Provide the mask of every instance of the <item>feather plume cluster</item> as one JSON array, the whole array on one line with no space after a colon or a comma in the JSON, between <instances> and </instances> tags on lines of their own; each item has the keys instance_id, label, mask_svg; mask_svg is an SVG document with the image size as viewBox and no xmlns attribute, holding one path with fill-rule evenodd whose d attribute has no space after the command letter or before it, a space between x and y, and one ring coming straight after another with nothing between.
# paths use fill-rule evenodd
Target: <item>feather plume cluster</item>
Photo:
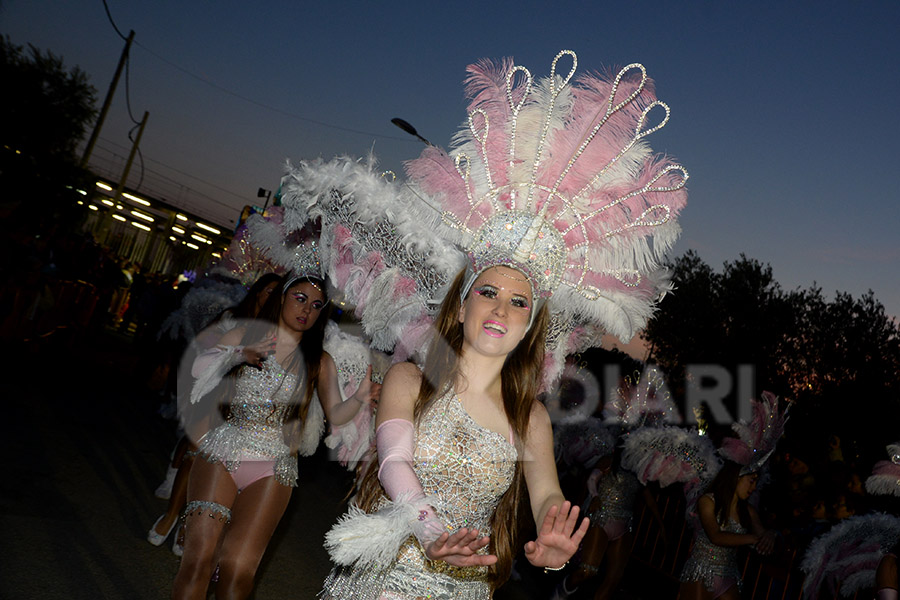
<instances>
[{"instance_id":1,"label":"feather plume cluster","mask_svg":"<svg viewBox=\"0 0 900 600\"><path fill-rule=\"evenodd\" d=\"M874 513L848 518L811 542L801 563L801 569L806 575L803 590L804 598L818 598L822 592L825 585L833 597L838 591L842 597L852 597L858 590L875 587L875 572L881 559L900 539L900 518L882 513Z\"/></svg>"},{"instance_id":2,"label":"feather plume cluster","mask_svg":"<svg viewBox=\"0 0 900 600\"><path fill-rule=\"evenodd\" d=\"M663 487L676 483L682 484L690 507L697 494L715 477L722 464L716 453L715 446L708 437L700 435L697 430L666 426L657 428L651 427L644 427L632 432L626 437L622 459L622 465L636 474L642 484L655 481Z\"/></svg>"},{"instance_id":3,"label":"feather plume cluster","mask_svg":"<svg viewBox=\"0 0 900 600\"><path fill-rule=\"evenodd\" d=\"M452 277L464 267L468 255L477 267L509 264L530 276L537 297L552 295L545 388L560 374L565 356L597 344L604 331L629 341L653 314L657 300L672 287L661 263L680 233L676 218L686 202L687 171L666 157L653 154L645 138L666 124L670 109L657 100L643 65L628 65L613 78L589 74L574 78L577 62L574 52L562 51L552 62L549 76L538 79L510 60L482 61L468 67L469 115L448 153L431 145L407 165L409 183L392 182L376 169L373 157L360 163L345 157L290 166L282 182L285 230L294 231L310 221L321 220L321 255L325 272L355 310L375 348L399 352L398 361L419 353L428 341L428 324ZM572 60L566 76L556 73L558 61ZM516 217L519 227L513 228L506 216Z\"/></svg>"},{"instance_id":4,"label":"feather plume cluster","mask_svg":"<svg viewBox=\"0 0 900 600\"><path fill-rule=\"evenodd\" d=\"M900 496L900 442L886 446L890 460L878 461L873 468L873 472L866 480L865 485L867 492L874 495L891 495Z\"/></svg>"},{"instance_id":5,"label":"feather plume cluster","mask_svg":"<svg viewBox=\"0 0 900 600\"><path fill-rule=\"evenodd\" d=\"M759 470L773 452L784 431L784 427L787 420L787 411L780 410L778 397L767 391L762 393L760 400L751 399L752 417L750 423L738 422L733 424L732 429L738 434L738 438L726 438L718 452L725 458L744 466L748 472Z\"/></svg>"},{"instance_id":6,"label":"feather plume cluster","mask_svg":"<svg viewBox=\"0 0 900 600\"><path fill-rule=\"evenodd\" d=\"M608 402L604 404L603 411L604 421L620 424L627 429L634 429L645 426L659 426L663 424L679 424L681 420L680 414L671 397L663 374L655 367L649 367L644 373L639 372L626 376L622 386L611 391Z\"/></svg>"}]
</instances>

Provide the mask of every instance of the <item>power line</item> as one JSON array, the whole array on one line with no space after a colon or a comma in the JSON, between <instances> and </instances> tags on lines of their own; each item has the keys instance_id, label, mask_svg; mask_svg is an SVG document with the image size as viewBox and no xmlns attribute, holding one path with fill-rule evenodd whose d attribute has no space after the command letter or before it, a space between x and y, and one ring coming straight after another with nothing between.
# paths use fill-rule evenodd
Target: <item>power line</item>
<instances>
[{"instance_id":1,"label":"power line","mask_svg":"<svg viewBox=\"0 0 900 600\"><path fill-rule=\"evenodd\" d=\"M391 136L369 132L332 124L292 113L239 94L192 72L165 58L139 42L133 42L159 60L189 76L219 91L254 105L277 113L287 117L325 127L368 137L405 142L411 142L410 138Z\"/></svg>"},{"instance_id":2,"label":"power line","mask_svg":"<svg viewBox=\"0 0 900 600\"><path fill-rule=\"evenodd\" d=\"M103 0L103 4L108 18L111 24L116 32L123 40L127 39L118 28L116 24L113 19L106 0Z\"/></svg>"},{"instance_id":3,"label":"power line","mask_svg":"<svg viewBox=\"0 0 900 600\"><path fill-rule=\"evenodd\" d=\"M157 160L151 158L147 158L147 162L155 163L179 174L190 178L223 192L231 195L245 203L246 197L236 193L231 190L222 187L214 183L205 180L192 174L185 172L177 168ZM108 143L118 147L123 150L127 150L127 148L108 139L101 137L100 139Z\"/></svg>"}]
</instances>

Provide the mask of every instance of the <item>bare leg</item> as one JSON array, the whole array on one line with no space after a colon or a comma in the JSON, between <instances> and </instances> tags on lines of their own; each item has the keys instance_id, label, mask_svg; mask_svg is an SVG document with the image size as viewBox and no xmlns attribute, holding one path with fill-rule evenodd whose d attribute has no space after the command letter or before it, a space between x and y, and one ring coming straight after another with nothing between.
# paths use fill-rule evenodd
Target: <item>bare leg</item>
<instances>
[{"instance_id":1,"label":"bare leg","mask_svg":"<svg viewBox=\"0 0 900 600\"><path fill-rule=\"evenodd\" d=\"M197 515L190 512L186 518L185 543L185 552L175 579L173 590L173 600L204 600L215 565L216 550L226 525L222 515L214 510L196 511ZM187 497L189 502L198 501L215 503L227 509L234 505L237 494L237 488L231 476L221 464L199 459L192 467L188 485Z\"/></svg>"},{"instance_id":2,"label":"bare leg","mask_svg":"<svg viewBox=\"0 0 900 600\"><path fill-rule=\"evenodd\" d=\"M897 558L892 554L887 554L880 561L876 571L876 588L879 594L878 598L897 598L898 580Z\"/></svg>"},{"instance_id":3,"label":"bare leg","mask_svg":"<svg viewBox=\"0 0 900 600\"><path fill-rule=\"evenodd\" d=\"M193 460L193 455L187 455L187 450L196 451L196 447L184 438L180 443L172 462L173 466L177 465L178 471L173 484L171 493L165 514L155 529L157 533L163 534L170 529L175 521L179 516L187 500L187 493L189 477Z\"/></svg>"},{"instance_id":4,"label":"bare leg","mask_svg":"<svg viewBox=\"0 0 900 600\"><path fill-rule=\"evenodd\" d=\"M254 482L240 493L233 506L233 522L226 534L219 552L220 575L216 588L216 600L241 600L249 596L253 588L255 574L269 542L288 505L293 488L278 484L272 476Z\"/></svg>"},{"instance_id":5,"label":"bare leg","mask_svg":"<svg viewBox=\"0 0 900 600\"><path fill-rule=\"evenodd\" d=\"M690 582L683 582L680 587L679 600L712 600L712 595L708 592L700 581L694 581Z\"/></svg>"},{"instance_id":6,"label":"bare leg","mask_svg":"<svg viewBox=\"0 0 900 600\"><path fill-rule=\"evenodd\" d=\"M740 600L740 596L738 590L737 585L732 585L726 592L719 596L717 600Z\"/></svg>"},{"instance_id":7,"label":"bare leg","mask_svg":"<svg viewBox=\"0 0 900 600\"><path fill-rule=\"evenodd\" d=\"M628 533L621 537L608 543L606 554L607 564L607 568L605 577L595 593L594 600L606 600L612 597L619 585L624 574L630 555L630 551L634 537L632 533Z\"/></svg>"}]
</instances>

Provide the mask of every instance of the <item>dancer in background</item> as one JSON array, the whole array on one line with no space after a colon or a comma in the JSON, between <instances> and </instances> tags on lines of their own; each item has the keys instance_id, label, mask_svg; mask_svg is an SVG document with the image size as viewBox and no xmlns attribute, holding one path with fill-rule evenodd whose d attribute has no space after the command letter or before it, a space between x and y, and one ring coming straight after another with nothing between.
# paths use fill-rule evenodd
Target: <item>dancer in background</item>
<instances>
[{"instance_id":1,"label":"dancer in background","mask_svg":"<svg viewBox=\"0 0 900 600\"><path fill-rule=\"evenodd\" d=\"M659 526L662 540L667 546L668 538L655 498L634 473L622 467L622 443L634 432L646 427L657 427L677 421L678 412L665 389L664 377L653 367L643 370L638 368L620 379L620 386L611 391L608 402L603 406L603 420L591 417L577 417L564 420L556 426L557 455L569 463L580 463L592 470L586 481L588 497L585 503L585 514L592 522L583 542L579 565L556 586L551 600L563 600L573 594L586 582L596 577L604 560L606 564L605 574L594 592L594 600L605 600L617 591L625 572L634 542L632 527L638 496L642 497L646 507Z\"/></svg>"},{"instance_id":2,"label":"dancer in background","mask_svg":"<svg viewBox=\"0 0 900 600\"><path fill-rule=\"evenodd\" d=\"M760 472L775 449L784 429L787 411L781 409L778 398L769 392L763 392L759 400L751 399L751 422L739 422L731 425L738 437L727 437L717 451L707 436L701 435L697 430L674 427L644 428L631 434L625 442L623 464L637 474L642 483L658 481L662 488L676 482L683 484L687 503L687 513L695 528L694 545L681 573L681 597L685 599L738 598L741 579L737 563L736 551L739 546L752 546L763 555L773 552L777 536L775 532L764 528L755 509L748 501L756 488Z\"/></svg>"},{"instance_id":3,"label":"dancer in background","mask_svg":"<svg viewBox=\"0 0 900 600\"><path fill-rule=\"evenodd\" d=\"M221 337L240 323L255 318L281 280L281 276L269 272L257 279L237 305L222 312L198 334L185 351L185 355L180 362L189 366L197 355L214 347ZM186 501L188 477L197 448L189 435L181 435L172 454L170 469L175 471L168 494L168 504L165 513L158 518L148 533L147 541L156 546L161 545L174 529ZM172 548L177 557L183 555L183 532L177 532ZM189 391L189 385L183 385L184 391Z\"/></svg>"},{"instance_id":4,"label":"dancer in background","mask_svg":"<svg viewBox=\"0 0 900 600\"><path fill-rule=\"evenodd\" d=\"M300 275L287 276L277 293L271 295L255 323L237 327L225 334L214 348L200 355L194 363L195 384L192 400L196 400L215 387L224 374L230 374L234 397L227 398L225 421L207 433L198 443L200 459L192 467L185 510L185 551L174 585L173 598L205 598L213 570L220 567L215 596L222 598L245 598L250 594L258 565L297 483L297 450L306 455L314 452L323 430L323 415L336 424L347 423L365 405L375 401L381 388L367 379L350 399L342 403L334 361L322 349L328 301L323 280L318 277L318 258L310 251L298 261Z\"/></svg>"},{"instance_id":5,"label":"dancer in background","mask_svg":"<svg viewBox=\"0 0 900 600\"><path fill-rule=\"evenodd\" d=\"M759 476L757 472L744 472L742 465L728 461L720 470L704 494L697 500L697 511L699 515L699 525L696 529L693 547L681 573L681 599L688 600L726 599L738 600L741 575L737 560L737 549L742 546L750 546L763 555L771 553L775 548L776 533L763 527L755 508L747 500L755 490Z\"/></svg>"}]
</instances>

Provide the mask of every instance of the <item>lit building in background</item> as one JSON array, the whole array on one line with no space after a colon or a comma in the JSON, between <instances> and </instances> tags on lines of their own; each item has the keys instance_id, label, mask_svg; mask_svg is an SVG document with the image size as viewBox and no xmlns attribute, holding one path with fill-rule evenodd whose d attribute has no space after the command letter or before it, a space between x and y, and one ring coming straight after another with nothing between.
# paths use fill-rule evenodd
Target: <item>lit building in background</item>
<instances>
[{"instance_id":1,"label":"lit building in background","mask_svg":"<svg viewBox=\"0 0 900 600\"><path fill-rule=\"evenodd\" d=\"M232 231L151 196L130 190L124 191L119 199L115 198L115 182L97 177L93 190L86 190L86 199L77 203L87 210L82 230L92 234L99 244L110 247L120 258L141 264L143 272L157 272L174 275L189 270L202 270L213 260L219 259L231 241Z\"/></svg>"}]
</instances>

